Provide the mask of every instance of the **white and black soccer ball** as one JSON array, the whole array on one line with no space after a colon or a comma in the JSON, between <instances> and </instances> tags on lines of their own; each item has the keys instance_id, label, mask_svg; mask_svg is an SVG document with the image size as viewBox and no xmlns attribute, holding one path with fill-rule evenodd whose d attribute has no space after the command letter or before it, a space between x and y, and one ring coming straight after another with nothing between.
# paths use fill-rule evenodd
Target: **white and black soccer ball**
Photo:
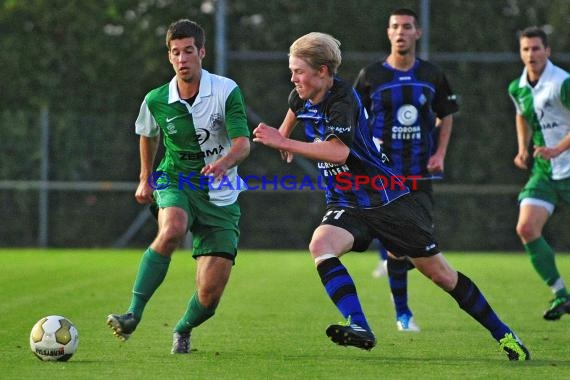
<instances>
[{"instance_id":1,"label":"white and black soccer ball","mask_svg":"<svg viewBox=\"0 0 570 380\"><path fill-rule=\"evenodd\" d=\"M76 351L79 339L78 332L73 323L68 319L62 316L55 315L51 315L41 318L33 327L30 334L30 347L35 356L44 361L66 361L70 359Z\"/></svg>"}]
</instances>

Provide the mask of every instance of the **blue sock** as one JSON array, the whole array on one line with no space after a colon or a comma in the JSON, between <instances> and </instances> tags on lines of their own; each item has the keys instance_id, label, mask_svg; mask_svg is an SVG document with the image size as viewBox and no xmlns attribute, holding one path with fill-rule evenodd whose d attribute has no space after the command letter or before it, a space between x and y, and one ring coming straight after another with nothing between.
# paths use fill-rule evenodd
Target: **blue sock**
<instances>
[{"instance_id":1,"label":"blue sock","mask_svg":"<svg viewBox=\"0 0 570 380\"><path fill-rule=\"evenodd\" d=\"M325 260L318 265L317 270L323 284L327 293L345 319L350 317L352 323L354 323L370 331L370 328L364 314L357 294L355 285L347 270L337 257Z\"/></svg>"},{"instance_id":2,"label":"blue sock","mask_svg":"<svg viewBox=\"0 0 570 380\"><path fill-rule=\"evenodd\" d=\"M408 306L408 293L407 289L408 279L408 260L397 260L389 257L387 265L388 271L389 283L397 316L404 314L412 315L412 313Z\"/></svg>"},{"instance_id":3,"label":"blue sock","mask_svg":"<svg viewBox=\"0 0 570 380\"><path fill-rule=\"evenodd\" d=\"M510 328L502 322L473 281L458 271L458 281L456 287L448 293L456 300L460 307L487 329L497 341L503 338L506 333L513 332Z\"/></svg>"}]
</instances>

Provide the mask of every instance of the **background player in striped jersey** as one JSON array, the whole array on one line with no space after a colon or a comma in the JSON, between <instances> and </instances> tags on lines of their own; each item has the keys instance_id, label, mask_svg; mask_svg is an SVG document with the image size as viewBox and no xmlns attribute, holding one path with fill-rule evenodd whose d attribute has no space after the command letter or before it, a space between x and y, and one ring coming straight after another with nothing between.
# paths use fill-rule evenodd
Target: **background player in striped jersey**
<instances>
[{"instance_id":1,"label":"background player in striped jersey","mask_svg":"<svg viewBox=\"0 0 570 380\"><path fill-rule=\"evenodd\" d=\"M534 161L529 179L519 195L520 207L516 230L521 240L535 270L550 288L554 294L554 298L542 317L547 320L558 320L566 313L570 313L570 296L556 265L554 251L542 235L542 230L560 200L570 204L570 75L549 60L550 49L546 33L537 27L529 27L522 32L519 39L520 55L524 68L522 75L509 85L508 92L516 108L516 124L518 147L518 152L514 160L515 165L522 169L527 169L530 156L528 148L532 139Z\"/></svg>"},{"instance_id":2,"label":"background player in striped jersey","mask_svg":"<svg viewBox=\"0 0 570 380\"><path fill-rule=\"evenodd\" d=\"M393 179L396 174L385 164L375 148L370 127L366 119L366 113L355 91L349 83L335 76L341 63L340 41L327 34L313 32L301 37L290 46L289 67L294 88L289 96L289 108L279 130L260 122L254 133L254 141L279 150L288 162L295 153L316 161L322 175L333 170L343 175L342 185L334 175L326 191L327 209L320 225L314 231L309 247L322 283L329 297L346 320L342 323L330 325L325 331L332 341L342 346L353 346L368 350L375 346L376 339L362 309L354 281L339 258L347 252L366 250L373 238L377 238L390 250L401 256L409 256L419 271L452 296L459 306L486 328L511 360L528 360L531 356L512 330L500 320L476 285L466 276L452 268L441 253L433 236L433 227L427 212L405 188L377 185L355 180L380 176ZM304 127L307 142L288 138L296 125ZM354 180L350 186L344 186L349 179Z\"/></svg>"},{"instance_id":3,"label":"background player in striped jersey","mask_svg":"<svg viewBox=\"0 0 570 380\"><path fill-rule=\"evenodd\" d=\"M165 36L169 60L176 74L170 82L150 91L143 101L136 123L136 131L140 136L140 181L135 196L140 204L156 203L158 210L158 234L144 254L135 280L131 302L126 314L110 314L106 321L119 339L127 340L141 319L145 306L166 275L174 251L190 229L193 237L193 256L196 260L196 291L190 299L185 313L174 327L172 353L190 353L190 334L193 329L214 315L230 275L237 253L240 211L237 199L239 195L237 165L248 156L250 147L245 105L240 89L233 80L212 74L201 68L205 53L205 35L203 29L193 21L183 19L171 24ZM153 167L161 133L166 152L156 171L164 174L153 178ZM203 186L203 175L225 180L234 186ZM184 181L179 181L180 175L184 175Z\"/></svg>"},{"instance_id":4,"label":"background player in striped jersey","mask_svg":"<svg viewBox=\"0 0 570 380\"><path fill-rule=\"evenodd\" d=\"M360 71L355 86L369 115L369 120L375 140L388 157L391 166L406 176L418 176L415 187L409 180L407 183L417 201L425 208L432 224L434 200L433 196L432 179L440 179L443 175L445 158L451 133L453 118L452 114L459 110L454 95L442 70L429 62L416 58L416 42L422 37L416 13L412 9L401 8L393 11L390 15L386 34L391 44L391 54L383 61L379 61L367 66ZM401 331L420 331L408 305L407 278L407 271L410 267L408 260L398 260L388 255L388 272L391 291L395 307L397 328Z\"/></svg>"}]
</instances>

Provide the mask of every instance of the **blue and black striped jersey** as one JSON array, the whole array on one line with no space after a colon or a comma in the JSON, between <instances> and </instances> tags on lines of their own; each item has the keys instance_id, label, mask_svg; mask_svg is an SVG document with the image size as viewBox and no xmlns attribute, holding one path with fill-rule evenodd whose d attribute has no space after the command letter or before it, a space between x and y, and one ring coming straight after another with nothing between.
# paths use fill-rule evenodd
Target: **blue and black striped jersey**
<instances>
[{"instance_id":1,"label":"blue and black striped jersey","mask_svg":"<svg viewBox=\"0 0 570 380\"><path fill-rule=\"evenodd\" d=\"M360 70L355 86L369 115L369 121L375 140L383 146L384 151L388 156L392 167L405 175L423 176L421 178L442 178L442 173L428 173L427 168L428 159L437 151L437 137L436 118L443 118L458 111L456 99L442 70L428 61L417 59L413 67L407 71L396 70L385 62L375 62Z\"/></svg>"},{"instance_id":2,"label":"blue and black striped jersey","mask_svg":"<svg viewBox=\"0 0 570 380\"><path fill-rule=\"evenodd\" d=\"M292 90L289 99L289 107L295 114L299 123L304 126L307 141L316 143L333 138L338 138L351 150L345 164L335 164L324 162L316 163L327 186L326 199L328 205L365 208L382 206L403 195L409 193L409 189L397 180L403 178L383 162L382 157L373 141L365 110L356 92L350 84L336 77L334 83L326 97L321 103L313 105L308 101L300 99L296 91Z\"/></svg>"}]
</instances>

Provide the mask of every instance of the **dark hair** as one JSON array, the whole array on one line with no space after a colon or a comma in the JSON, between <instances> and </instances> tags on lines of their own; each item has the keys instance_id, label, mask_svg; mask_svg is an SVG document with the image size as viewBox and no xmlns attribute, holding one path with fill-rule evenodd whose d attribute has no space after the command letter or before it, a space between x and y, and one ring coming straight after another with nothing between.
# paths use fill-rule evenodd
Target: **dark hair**
<instances>
[{"instance_id":1,"label":"dark hair","mask_svg":"<svg viewBox=\"0 0 570 380\"><path fill-rule=\"evenodd\" d=\"M171 40L187 38L194 38L196 48L201 49L205 44L205 33L203 29L200 25L193 21L186 19L180 19L180 20L173 22L169 27L166 34L166 45L169 50L170 48L170 42Z\"/></svg>"},{"instance_id":2,"label":"dark hair","mask_svg":"<svg viewBox=\"0 0 570 380\"><path fill-rule=\"evenodd\" d=\"M414 18L415 26L419 28L419 19L416 13L416 12L411 9L407 8L399 8L394 10L390 13L390 17L393 16L410 16Z\"/></svg>"},{"instance_id":3,"label":"dark hair","mask_svg":"<svg viewBox=\"0 0 570 380\"><path fill-rule=\"evenodd\" d=\"M519 40L523 38L534 38L536 37L540 38L545 48L549 47L548 37L545 31L542 29L536 26L532 26L524 29L519 35Z\"/></svg>"}]
</instances>

